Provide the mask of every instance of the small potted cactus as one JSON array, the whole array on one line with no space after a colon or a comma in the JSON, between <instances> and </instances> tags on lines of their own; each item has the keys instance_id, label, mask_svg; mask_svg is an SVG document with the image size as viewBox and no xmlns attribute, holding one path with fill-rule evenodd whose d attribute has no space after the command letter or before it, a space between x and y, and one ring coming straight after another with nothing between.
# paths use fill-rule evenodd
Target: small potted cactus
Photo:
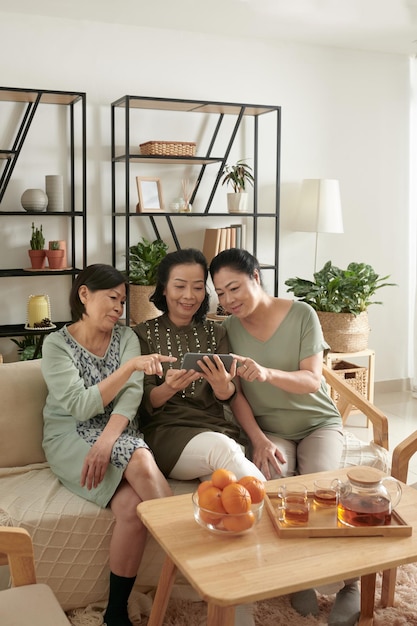
<instances>
[{"instance_id":1,"label":"small potted cactus","mask_svg":"<svg viewBox=\"0 0 417 626\"><path fill-rule=\"evenodd\" d=\"M40 228L35 227L34 222L32 222L32 235L30 241L30 248L28 251L29 256L31 260L32 269L44 269L46 257L44 248L45 240L42 229L42 225L40 225Z\"/></svg>"},{"instance_id":2,"label":"small potted cactus","mask_svg":"<svg viewBox=\"0 0 417 626\"><path fill-rule=\"evenodd\" d=\"M61 242L57 240L49 241L49 248L45 252L48 260L48 264L50 269L63 269L64 265L63 266L65 251L65 249L61 247Z\"/></svg>"}]
</instances>

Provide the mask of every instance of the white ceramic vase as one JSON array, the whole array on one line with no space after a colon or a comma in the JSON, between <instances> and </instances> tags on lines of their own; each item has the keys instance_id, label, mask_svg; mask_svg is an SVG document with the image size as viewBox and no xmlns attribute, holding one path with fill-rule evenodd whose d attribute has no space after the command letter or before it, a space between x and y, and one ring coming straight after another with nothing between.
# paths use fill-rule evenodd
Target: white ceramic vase
<instances>
[{"instance_id":1,"label":"white ceramic vase","mask_svg":"<svg viewBox=\"0 0 417 626\"><path fill-rule=\"evenodd\" d=\"M63 184L63 177L60 175L45 175L45 185L46 193L48 200L48 205L47 210L49 212L64 211Z\"/></svg>"},{"instance_id":2,"label":"white ceramic vase","mask_svg":"<svg viewBox=\"0 0 417 626\"><path fill-rule=\"evenodd\" d=\"M45 211L48 204L48 198L45 192L41 189L28 189L21 195L21 203L23 208L27 211L31 211L40 212Z\"/></svg>"}]
</instances>

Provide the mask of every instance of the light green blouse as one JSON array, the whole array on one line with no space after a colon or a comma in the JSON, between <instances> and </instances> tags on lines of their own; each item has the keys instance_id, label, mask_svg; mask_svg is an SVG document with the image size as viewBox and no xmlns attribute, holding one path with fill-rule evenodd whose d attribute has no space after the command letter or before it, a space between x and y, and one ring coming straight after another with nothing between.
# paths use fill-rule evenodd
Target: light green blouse
<instances>
[{"instance_id":1,"label":"light green blouse","mask_svg":"<svg viewBox=\"0 0 417 626\"><path fill-rule=\"evenodd\" d=\"M321 328L317 315L312 307L302 302L294 301L284 319L275 332L267 341L261 341L255 338L244 329L239 319L232 316L228 317L223 323L227 331L231 348L231 352L252 358L261 365L269 368L287 371L297 371L302 360L329 348L323 337ZM268 383L258 382L248 382L241 379L243 392L251 406L258 424L263 431L273 433L283 438L299 441L316 429L324 427L342 427L341 417L335 405L327 392L326 384L323 377L320 389L316 393L302 394L290 393Z\"/></svg>"},{"instance_id":2,"label":"light green blouse","mask_svg":"<svg viewBox=\"0 0 417 626\"><path fill-rule=\"evenodd\" d=\"M132 424L143 395L143 372L134 372L109 407L104 407L97 384L124 362L140 354L139 340L131 328L119 326L113 330L112 339L104 357L99 357L89 352L73 340L77 346L76 350L71 348L66 338L68 332L66 327L47 336L43 345L42 372L48 388L48 393L44 410L43 448L52 470L66 487L78 495L103 507L108 504L123 476L123 469L110 463L103 480L99 486L90 490L80 486L81 469L90 445L77 432L77 422L84 422L97 416L103 416L103 428L110 413L118 413L126 417ZM116 331L118 339L114 341Z\"/></svg>"}]
</instances>

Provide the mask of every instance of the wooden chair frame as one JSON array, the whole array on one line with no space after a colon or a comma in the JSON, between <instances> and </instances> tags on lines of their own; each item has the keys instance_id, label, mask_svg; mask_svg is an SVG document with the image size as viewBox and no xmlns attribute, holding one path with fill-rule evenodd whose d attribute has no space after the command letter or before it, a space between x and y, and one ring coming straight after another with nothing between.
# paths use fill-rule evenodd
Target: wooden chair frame
<instances>
[{"instance_id":1,"label":"wooden chair frame","mask_svg":"<svg viewBox=\"0 0 417 626\"><path fill-rule=\"evenodd\" d=\"M346 383L344 379L336 374L331 368L324 364L323 367L323 374L328 385L338 393L338 408L342 416L343 423L346 420L353 407L356 407L359 411L365 415L372 425L373 431L373 439L374 443L388 450L388 419L377 407L372 404L354 388Z\"/></svg>"},{"instance_id":2,"label":"wooden chair frame","mask_svg":"<svg viewBox=\"0 0 417 626\"><path fill-rule=\"evenodd\" d=\"M49 586L37 583L32 539L28 532L21 527L0 527L0 565L9 565L12 584L12 589L0 590L0 610L2 617L9 624L11 619L14 624L40 624L44 626L70 626L70 623Z\"/></svg>"},{"instance_id":3,"label":"wooden chair frame","mask_svg":"<svg viewBox=\"0 0 417 626\"><path fill-rule=\"evenodd\" d=\"M0 565L9 565L12 586L15 587L32 584L36 584L36 579L33 546L31 538L28 532L24 528L8 527L0 527Z\"/></svg>"},{"instance_id":4,"label":"wooden chair frame","mask_svg":"<svg viewBox=\"0 0 417 626\"><path fill-rule=\"evenodd\" d=\"M411 458L417 451L417 430L409 436L395 447L392 456L391 475L402 482L406 484L408 476L409 462ZM383 572L381 595L381 604L385 607L394 605L396 579L397 567Z\"/></svg>"}]
</instances>

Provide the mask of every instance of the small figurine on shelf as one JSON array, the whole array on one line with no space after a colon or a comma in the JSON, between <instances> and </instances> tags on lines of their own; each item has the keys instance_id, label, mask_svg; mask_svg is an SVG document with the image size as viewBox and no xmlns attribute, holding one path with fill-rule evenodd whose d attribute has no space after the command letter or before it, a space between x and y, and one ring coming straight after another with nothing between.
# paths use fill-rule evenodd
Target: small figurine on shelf
<instances>
[{"instance_id":1,"label":"small figurine on shelf","mask_svg":"<svg viewBox=\"0 0 417 626\"><path fill-rule=\"evenodd\" d=\"M30 246L31 248L28 252L32 265L32 269L43 269L45 265L45 261L46 257L44 248L45 240L42 229L42 224L39 228L35 227L34 222L32 222L32 234L30 242Z\"/></svg>"}]
</instances>

